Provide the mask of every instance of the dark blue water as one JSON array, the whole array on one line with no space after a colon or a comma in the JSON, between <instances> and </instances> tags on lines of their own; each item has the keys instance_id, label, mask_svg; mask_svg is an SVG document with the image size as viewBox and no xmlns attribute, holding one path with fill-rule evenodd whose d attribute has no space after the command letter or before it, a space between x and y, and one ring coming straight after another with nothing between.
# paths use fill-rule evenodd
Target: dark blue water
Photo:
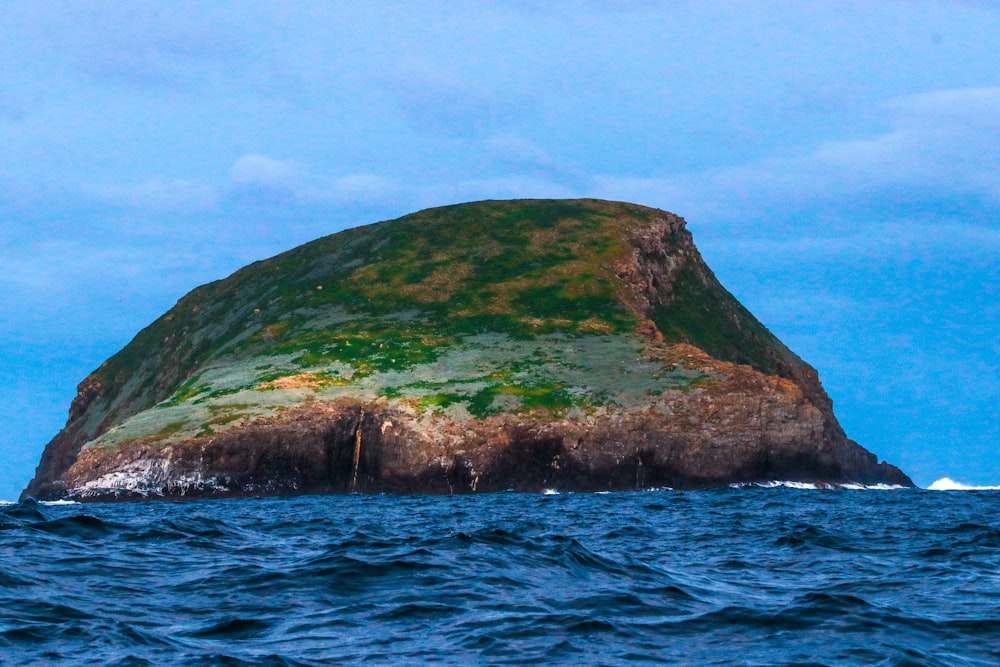
<instances>
[{"instance_id":1,"label":"dark blue water","mask_svg":"<svg viewBox=\"0 0 1000 667\"><path fill-rule=\"evenodd\" d=\"M718 491L546 496L503 494L468 497L343 497L53 506L26 504L0 507L0 664L142 665L502 664L994 665L1000 663L1000 493L743 488Z\"/></svg>"}]
</instances>

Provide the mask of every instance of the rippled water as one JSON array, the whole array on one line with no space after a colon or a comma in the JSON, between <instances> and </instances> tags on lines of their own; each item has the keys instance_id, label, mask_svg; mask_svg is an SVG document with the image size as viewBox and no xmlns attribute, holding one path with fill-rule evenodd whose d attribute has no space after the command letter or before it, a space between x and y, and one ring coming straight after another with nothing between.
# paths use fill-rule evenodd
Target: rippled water
<instances>
[{"instance_id":1,"label":"rippled water","mask_svg":"<svg viewBox=\"0 0 1000 667\"><path fill-rule=\"evenodd\" d=\"M32 503L0 507L0 664L215 665L315 665L335 663L436 664L772 664L993 665L1000 662L1000 493L740 488L700 492L556 495L497 495L413 498L362 496L45 506Z\"/></svg>"}]
</instances>

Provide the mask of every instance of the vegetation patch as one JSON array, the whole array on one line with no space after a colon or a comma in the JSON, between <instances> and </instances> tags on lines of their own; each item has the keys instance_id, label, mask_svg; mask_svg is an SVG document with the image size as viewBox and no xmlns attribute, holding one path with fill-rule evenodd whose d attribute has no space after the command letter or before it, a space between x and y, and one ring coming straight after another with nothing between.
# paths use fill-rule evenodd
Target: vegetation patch
<instances>
[{"instance_id":1,"label":"vegetation patch","mask_svg":"<svg viewBox=\"0 0 1000 667\"><path fill-rule=\"evenodd\" d=\"M639 339L635 333L647 323L621 295L630 289L614 271L635 252L629 234L656 212L603 201L528 201L484 202L435 209L335 234L250 265L226 279L195 289L94 374L110 396L107 421L124 427L109 439L155 433L171 438L218 431L233 419L269 414L310 396L325 400L348 395L406 402L424 410L446 410L460 406L477 419L505 412L546 412L556 415L613 404L628 406L671 389L689 390L713 376L646 353L657 346ZM771 372L791 355L698 264L681 269L673 286L671 305L654 305L652 319L667 344L690 341L711 354Z\"/></svg>"},{"instance_id":2,"label":"vegetation patch","mask_svg":"<svg viewBox=\"0 0 1000 667\"><path fill-rule=\"evenodd\" d=\"M667 343L692 343L717 359L748 365L767 374L780 374L780 361L802 362L782 344L710 275L701 277L694 268L687 266L679 272L675 282L675 300L668 306L655 304L653 320Z\"/></svg>"}]
</instances>

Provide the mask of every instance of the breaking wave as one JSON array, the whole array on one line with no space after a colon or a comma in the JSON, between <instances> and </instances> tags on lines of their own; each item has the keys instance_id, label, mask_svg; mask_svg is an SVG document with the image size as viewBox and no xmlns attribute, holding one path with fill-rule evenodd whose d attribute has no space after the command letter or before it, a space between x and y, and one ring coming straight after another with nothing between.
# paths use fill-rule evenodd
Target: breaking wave
<instances>
[{"instance_id":1,"label":"breaking wave","mask_svg":"<svg viewBox=\"0 0 1000 667\"><path fill-rule=\"evenodd\" d=\"M957 482L947 477L934 481L928 488L928 490L941 491L993 491L1000 490L1000 485L988 486L980 486L968 485Z\"/></svg>"}]
</instances>

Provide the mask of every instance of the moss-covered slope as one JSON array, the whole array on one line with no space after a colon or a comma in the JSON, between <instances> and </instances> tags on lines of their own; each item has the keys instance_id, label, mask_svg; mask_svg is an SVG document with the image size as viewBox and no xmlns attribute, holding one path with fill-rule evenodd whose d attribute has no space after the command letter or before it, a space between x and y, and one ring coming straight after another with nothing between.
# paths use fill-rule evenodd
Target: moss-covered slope
<instances>
[{"instance_id":1,"label":"moss-covered slope","mask_svg":"<svg viewBox=\"0 0 1000 667\"><path fill-rule=\"evenodd\" d=\"M710 365L680 364L671 345L688 342L719 361L746 364L762 374L789 379L822 414L826 429L840 432L814 371L779 342L718 283L697 252L682 219L666 212L628 204L592 200L479 202L433 209L328 236L242 269L229 277L194 290L81 383L66 429L50 444L28 493L39 494L66 486L63 478L83 448L106 458L140 443L147 452L232 433L314 403L369 402L403 411L416 422L440 418L456 424L521 415L534 421L580 418L607 410L631 414L648 408L667 392L689 392L720 378Z\"/></svg>"}]
</instances>

